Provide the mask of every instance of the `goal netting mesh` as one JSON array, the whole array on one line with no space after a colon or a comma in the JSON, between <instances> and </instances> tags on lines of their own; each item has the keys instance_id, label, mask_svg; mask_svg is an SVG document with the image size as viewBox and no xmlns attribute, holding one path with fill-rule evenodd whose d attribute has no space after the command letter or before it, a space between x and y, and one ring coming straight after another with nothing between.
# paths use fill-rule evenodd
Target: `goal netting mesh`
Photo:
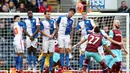
<instances>
[{"instance_id":1,"label":"goal netting mesh","mask_svg":"<svg viewBox=\"0 0 130 73\"><path fill-rule=\"evenodd\" d=\"M13 34L12 30L13 18L14 15L20 15L22 21L27 18L27 14L25 13L0 13L0 68L1 72L3 70L11 70L9 69L15 66L15 53L12 42L13 42ZM104 13L106 14L102 13L97 13L95 14L89 14L86 16L90 19L92 19L94 20L96 24L98 24L101 29L105 29L104 28L106 25L110 31L111 30L113 26L112 26L114 19L116 19L120 20L121 24L120 27L121 25L120 29L123 34L123 37L125 44L126 49L129 51L129 30L130 32L129 27L129 15L127 14L123 14L119 13L121 14L114 13L110 14ZM73 57L73 58L70 59L70 66L74 71L79 69L79 52L78 48L73 51L76 51L72 53ZM125 55L123 50L123 60L121 69L124 71L128 71L129 70L129 55ZM101 68L99 64L98 62L97 64L97 62L93 60L92 63L90 71L92 71L89 73L101 73ZM77 24L80 20L81 22L82 17L81 14L75 14L73 17L75 21L75 28ZM24 60L24 70L27 70L27 49L25 49ZM74 35L74 39L72 44L75 44L80 40L79 35L81 34L77 34L75 31ZM52 14L51 18L56 19L61 15L66 15L66 13L52 13L51 16ZM34 13L34 17L36 17L40 19L41 20L45 19L44 14ZM37 50L37 57L39 52L40 47L38 47ZM39 67L36 68L39 69ZM41 40L40 38L39 41ZM128 73L130 72L126 72Z\"/></svg>"}]
</instances>

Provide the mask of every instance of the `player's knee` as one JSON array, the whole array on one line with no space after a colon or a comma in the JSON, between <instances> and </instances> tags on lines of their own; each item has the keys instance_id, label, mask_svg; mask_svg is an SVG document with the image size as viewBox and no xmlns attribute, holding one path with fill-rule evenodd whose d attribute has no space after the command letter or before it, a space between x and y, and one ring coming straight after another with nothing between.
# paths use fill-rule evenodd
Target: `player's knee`
<instances>
[{"instance_id":1,"label":"player's knee","mask_svg":"<svg viewBox=\"0 0 130 73\"><path fill-rule=\"evenodd\" d=\"M53 56L53 52L50 52L49 55L52 56Z\"/></svg>"},{"instance_id":2,"label":"player's knee","mask_svg":"<svg viewBox=\"0 0 130 73\"><path fill-rule=\"evenodd\" d=\"M64 51L68 54L70 51L71 50L67 49Z\"/></svg>"},{"instance_id":3,"label":"player's knee","mask_svg":"<svg viewBox=\"0 0 130 73\"><path fill-rule=\"evenodd\" d=\"M62 48L60 48L60 53L64 53L64 49Z\"/></svg>"}]
</instances>

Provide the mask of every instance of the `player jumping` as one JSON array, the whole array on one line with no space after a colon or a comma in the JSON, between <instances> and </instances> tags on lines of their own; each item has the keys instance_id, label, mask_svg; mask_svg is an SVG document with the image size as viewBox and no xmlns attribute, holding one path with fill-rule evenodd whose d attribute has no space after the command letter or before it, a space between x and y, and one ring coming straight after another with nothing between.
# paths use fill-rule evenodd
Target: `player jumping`
<instances>
[{"instance_id":1,"label":"player jumping","mask_svg":"<svg viewBox=\"0 0 130 73\"><path fill-rule=\"evenodd\" d=\"M73 39L74 24L74 21L71 17L75 14L76 10L74 8L70 8L67 15L61 16L58 18L56 22L57 23L56 27L57 25L58 35L58 40L60 51L61 52L60 57L61 66L63 69L64 63L64 54L66 54L65 57L66 61L65 59L66 63L66 67L69 67L69 52L70 52L69 48L71 43Z\"/></svg>"},{"instance_id":2,"label":"player jumping","mask_svg":"<svg viewBox=\"0 0 130 73\"><path fill-rule=\"evenodd\" d=\"M72 47L72 51L76 46L78 46L82 44L86 41L88 41L85 53L85 56L88 60L89 62L90 57L93 57L96 61L100 63L103 69L103 72L105 73L109 73L109 70L104 61L101 57L98 52L98 48L100 45L101 43L105 49L109 51L110 54L114 57L116 57L110 50L106 45L106 42L103 36L100 35L100 31L99 27L96 26L94 30L94 33L90 34L86 36L85 37L85 38Z\"/></svg>"}]
</instances>

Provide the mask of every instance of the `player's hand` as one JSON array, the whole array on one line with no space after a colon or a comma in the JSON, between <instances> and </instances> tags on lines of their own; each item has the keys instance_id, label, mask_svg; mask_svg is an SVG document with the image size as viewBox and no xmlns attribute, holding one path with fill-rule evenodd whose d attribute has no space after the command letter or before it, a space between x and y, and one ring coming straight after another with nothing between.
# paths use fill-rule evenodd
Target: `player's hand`
<instances>
[{"instance_id":1,"label":"player's hand","mask_svg":"<svg viewBox=\"0 0 130 73\"><path fill-rule=\"evenodd\" d=\"M49 40L53 38L53 35L49 35Z\"/></svg>"},{"instance_id":2,"label":"player's hand","mask_svg":"<svg viewBox=\"0 0 130 73\"><path fill-rule=\"evenodd\" d=\"M34 40L33 36L31 36L30 39L32 42Z\"/></svg>"},{"instance_id":3,"label":"player's hand","mask_svg":"<svg viewBox=\"0 0 130 73\"><path fill-rule=\"evenodd\" d=\"M77 46L75 45L71 47L71 51Z\"/></svg>"}]
</instances>

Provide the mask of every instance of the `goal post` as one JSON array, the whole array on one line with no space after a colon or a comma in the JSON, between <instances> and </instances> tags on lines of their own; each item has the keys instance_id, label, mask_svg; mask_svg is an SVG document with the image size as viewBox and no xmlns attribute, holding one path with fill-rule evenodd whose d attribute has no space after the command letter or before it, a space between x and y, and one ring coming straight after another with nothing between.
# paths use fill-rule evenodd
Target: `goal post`
<instances>
[{"instance_id":1,"label":"goal post","mask_svg":"<svg viewBox=\"0 0 130 73\"><path fill-rule=\"evenodd\" d=\"M14 15L20 15L21 19L22 17L22 22L26 17L27 19L27 13L0 13L0 49L1 47L0 54L0 60L1 58L4 64L0 64L0 70L9 70L10 68L15 66L15 61L14 56L15 58L15 54L12 44L12 39L13 39L11 26L13 23L13 19ZM109 27L109 30L113 29L112 28L113 21L116 19L120 20L121 24L120 27L121 25L120 29L123 34L124 42L125 42L125 46L128 52L129 52L129 37L130 36L129 31L130 33L129 24L130 24L129 21L129 14L125 13L88 13L87 16L87 18L95 20L96 25L97 23L102 30L105 26ZM74 71L78 71L79 65L79 52L78 48L76 49L75 49L73 53L72 52L73 58L70 59L70 65ZM128 55L125 55L123 51L123 63L122 63L125 68L123 71L126 71L124 72L129 73L129 68L130 70L129 64L130 66L129 62L129 53L128 54ZM92 64L91 68L90 73L92 72L96 73L100 73L101 72L97 72L101 70L101 67L97 62L93 61ZM75 21L75 28L77 24L82 19L82 15L78 13L76 13L73 17ZM60 16L62 15L66 15L68 13L51 13L51 18L56 19ZM44 19L45 18L43 13L34 13L33 16L40 19L40 21ZM81 34L76 34L78 33L74 32L74 36L73 43L71 44L75 44L80 40L79 35ZM27 70L27 65L24 64L24 70ZM25 60L27 57L27 52L26 52L25 53ZM39 48L36 50L38 50L37 53L39 52ZM26 50L25 48L25 52Z\"/></svg>"}]
</instances>

